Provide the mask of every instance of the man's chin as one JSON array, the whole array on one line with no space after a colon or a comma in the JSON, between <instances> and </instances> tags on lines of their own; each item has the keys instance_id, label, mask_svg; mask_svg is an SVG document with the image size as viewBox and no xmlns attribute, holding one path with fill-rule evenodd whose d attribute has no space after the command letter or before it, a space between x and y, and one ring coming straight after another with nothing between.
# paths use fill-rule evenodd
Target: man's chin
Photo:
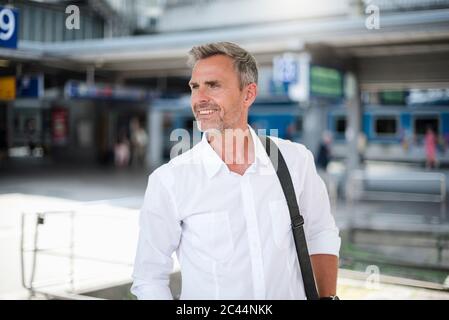
<instances>
[{"instance_id":1,"label":"man's chin","mask_svg":"<svg viewBox=\"0 0 449 320\"><path fill-rule=\"evenodd\" d=\"M221 131L223 128L223 126L217 123L212 123L205 121L197 121L197 126L199 131L204 132L214 132Z\"/></svg>"}]
</instances>

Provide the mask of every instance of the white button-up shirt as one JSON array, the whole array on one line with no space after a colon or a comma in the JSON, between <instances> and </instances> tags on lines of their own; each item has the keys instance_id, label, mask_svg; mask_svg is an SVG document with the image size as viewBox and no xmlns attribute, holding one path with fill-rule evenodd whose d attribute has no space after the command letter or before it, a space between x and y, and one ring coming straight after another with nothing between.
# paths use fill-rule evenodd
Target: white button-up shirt
<instances>
[{"instance_id":1,"label":"white button-up shirt","mask_svg":"<svg viewBox=\"0 0 449 320\"><path fill-rule=\"evenodd\" d=\"M261 142L250 126L255 149L255 160L242 176L232 172L212 148L203 133L203 140L189 151L173 159L153 172L150 176L140 216L140 233L133 275L134 282L131 291L140 299L173 299L169 287L169 275L173 269L172 255L175 251L181 268L182 280L181 299L305 299L304 288L293 237L288 207L274 168ZM272 138L281 150L291 174L301 213L305 221L304 227L310 255L319 254L339 255L340 237L332 215L326 187L316 171L312 153L302 145L281 139Z\"/></svg>"}]
</instances>

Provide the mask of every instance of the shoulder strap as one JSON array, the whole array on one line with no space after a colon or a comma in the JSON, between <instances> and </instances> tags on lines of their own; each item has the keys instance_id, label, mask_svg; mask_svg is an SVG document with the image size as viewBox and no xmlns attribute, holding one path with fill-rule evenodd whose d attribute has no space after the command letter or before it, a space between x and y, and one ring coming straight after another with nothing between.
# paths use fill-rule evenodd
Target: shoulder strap
<instances>
[{"instance_id":1,"label":"shoulder strap","mask_svg":"<svg viewBox=\"0 0 449 320\"><path fill-rule=\"evenodd\" d=\"M296 198L295 191L289 171L281 152L273 140L266 136L259 136L275 169L283 191L287 202L292 223L292 230L299 262L300 268L302 275L306 296L308 300L315 300L319 299L312 267L308 250L303 226L304 224L304 220L300 213L298 204ZM277 152L277 171L274 155Z\"/></svg>"}]
</instances>

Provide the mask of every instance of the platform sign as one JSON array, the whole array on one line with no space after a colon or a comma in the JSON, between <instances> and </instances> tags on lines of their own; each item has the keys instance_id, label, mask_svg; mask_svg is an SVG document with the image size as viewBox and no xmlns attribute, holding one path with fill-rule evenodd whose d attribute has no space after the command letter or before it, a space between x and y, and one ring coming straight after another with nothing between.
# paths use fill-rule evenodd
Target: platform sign
<instances>
[{"instance_id":1,"label":"platform sign","mask_svg":"<svg viewBox=\"0 0 449 320\"><path fill-rule=\"evenodd\" d=\"M21 77L17 80L17 97L22 98L42 98L44 95L44 74L38 75L25 75Z\"/></svg>"},{"instance_id":2,"label":"platform sign","mask_svg":"<svg viewBox=\"0 0 449 320\"><path fill-rule=\"evenodd\" d=\"M64 90L66 99L93 99L108 100L131 101L144 101L149 99L149 93L145 90L138 88L134 88L118 86L114 86L107 84L101 84L99 83L92 85L85 83L71 80L66 83Z\"/></svg>"},{"instance_id":3,"label":"platform sign","mask_svg":"<svg viewBox=\"0 0 449 320\"><path fill-rule=\"evenodd\" d=\"M16 97L16 78L12 76L8 76L4 77L0 77L0 101L10 101L15 99Z\"/></svg>"},{"instance_id":4,"label":"platform sign","mask_svg":"<svg viewBox=\"0 0 449 320\"><path fill-rule=\"evenodd\" d=\"M406 91L381 91L380 94L380 101L382 105L406 105L406 101L407 93Z\"/></svg>"},{"instance_id":5,"label":"platform sign","mask_svg":"<svg viewBox=\"0 0 449 320\"><path fill-rule=\"evenodd\" d=\"M286 54L279 56L274 57L273 62L273 80L277 82L289 84L292 83L296 83L298 80L298 60L296 56L292 54Z\"/></svg>"},{"instance_id":6,"label":"platform sign","mask_svg":"<svg viewBox=\"0 0 449 320\"><path fill-rule=\"evenodd\" d=\"M18 10L8 7L4 7L0 6L0 47L16 49L17 47L18 32L19 20L19 14Z\"/></svg>"},{"instance_id":7,"label":"platform sign","mask_svg":"<svg viewBox=\"0 0 449 320\"><path fill-rule=\"evenodd\" d=\"M341 72L335 69L320 66L312 65L310 68L310 92L312 96L324 97L331 98L342 98L344 94L343 83L343 76Z\"/></svg>"},{"instance_id":8,"label":"platform sign","mask_svg":"<svg viewBox=\"0 0 449 320\"><path fill-rule=\"evenodd\" d=\"M53 109L51 114L52 122L52 140L55 145L61 146L66 145L68 137L68 111L64 108L58 107Z\"/></svg>"},{"instance_id":9,"label":"platform sign","mask_svg":"<svg viewBox=\"0 0 449 320\"><path fill-rule=\"evenodd\" d=\"M406 98L406 105L432 105L449 106L449 88L437 88L433 89L410 89Z\"/></svg>"},{"instance_id":10,"label":"platform sign","mask_svg":"<svg viewBox=\"0 0 449 320\"><path fill-rule=\"evenodd\" d=\"M303 53L286 53L274 57L273 62L272 84L270 92L274 95L286 95L290 100L300 102L307 102L309 99L309 69L311 56L305 52Z\"/></svg>"}]
</instances>

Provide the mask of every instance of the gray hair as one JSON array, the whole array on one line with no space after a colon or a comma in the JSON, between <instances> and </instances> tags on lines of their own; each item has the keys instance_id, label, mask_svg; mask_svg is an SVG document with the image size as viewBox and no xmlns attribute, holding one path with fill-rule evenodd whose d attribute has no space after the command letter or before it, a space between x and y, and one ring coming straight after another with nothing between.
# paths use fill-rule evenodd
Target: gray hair
<instances>
[{"instance_id":1,"label":"gray hair","mask_svg":"<svg viewBox=\"0 0 449 320\"><path fill-rule=\"evenodd\" d=\"M234 62L234 66L239 76L240 89L249 84L258 82L258 74L257 63L254 57L250 53L234 43L228 42L218 42L214 43L210 43L193 47L189 52L188 66L192 68L200 60L216 55L224 55L230 57Z\"/></svg>"}]
</instances>

